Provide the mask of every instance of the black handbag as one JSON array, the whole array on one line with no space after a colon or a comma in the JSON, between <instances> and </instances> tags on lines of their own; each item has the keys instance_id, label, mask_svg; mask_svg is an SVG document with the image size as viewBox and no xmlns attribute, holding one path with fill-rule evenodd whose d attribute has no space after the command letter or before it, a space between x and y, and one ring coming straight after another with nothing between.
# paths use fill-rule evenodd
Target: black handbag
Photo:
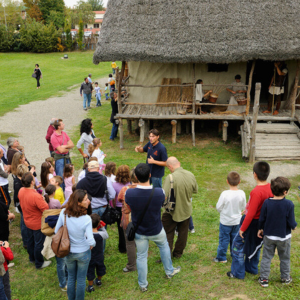
<instances>
[{"instance_id":1,"label":"black handbag","mask_svg":"<svg viewBox=\"0 0 300 300\"><path fill-rule=\"evenodd\" d=\"M37 74L35 73L33 73L32 76L33 78L37 78Z\"/></svg>"},{"instance_id":2,"label":"black handbag","mask_svg":"<svg viewBox=\"0 0 300 300\"><path fill-rule=\"evenodd\" d=\"M152 191L147 204L145 208L136 225L135 227L131 221L128 225L126 229L126 236L128 240L129 241L133 241L135 237L135 234L148 208L153 196L155 188L152 188Z\"/></svg>"},{"instance_id":3,"label":"black handbag","mask_svg":"<svg viewBox=\"0 0 300 300\"><path fill-rule=\"evenodd\" d=\"M105 193L107 201L107 205L106 209L101 218L102 221L108 225L112 225L113 224L119 220L121 219L121 213L116 209L110 206L109 201L109 197L108 190L106 190Z\"/></svg>"}]
</instances>

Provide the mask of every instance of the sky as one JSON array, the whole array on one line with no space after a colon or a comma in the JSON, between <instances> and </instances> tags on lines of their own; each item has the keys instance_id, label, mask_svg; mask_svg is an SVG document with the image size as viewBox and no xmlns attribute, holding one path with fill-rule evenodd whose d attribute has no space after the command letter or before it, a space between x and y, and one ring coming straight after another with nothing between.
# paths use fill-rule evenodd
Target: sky
<instances>
[{"instance_id":1,"label":"sky","mask_svg":"<svg viewBox=\"0 0 300 300\"><path fill-rule=\"evenodd\" d=\"M77 0L64 0L66 6L68 7L72 7L79 1ZM108 0L103 0L104 5L106 8Z\"/></svg>"}]
</instances>

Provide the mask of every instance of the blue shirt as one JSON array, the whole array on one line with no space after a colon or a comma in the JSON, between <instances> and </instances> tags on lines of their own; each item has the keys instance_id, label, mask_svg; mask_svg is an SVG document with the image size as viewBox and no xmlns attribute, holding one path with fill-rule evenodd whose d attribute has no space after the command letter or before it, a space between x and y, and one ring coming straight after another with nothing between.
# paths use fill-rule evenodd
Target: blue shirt
<instances>
[{"instance_id":1,"label":"blue shirt","mask_svg":"<svg viewBox=\"0 0 300 300\"><path fill-rule=\"evenodd\" d=\"M90 245L94 247L96 243L93 234L91 217L88 215L84 215L79 217L66 217L66 221L70 242L70 253L81 253L85 252L90 249ZM55 228L55 232L56 234L60 227L64 225L64 221L65 215L64 213L65 209L63 209L60 214Z\"/></svg>"},{"instance_id":2,"label":"blue shirt","mask_svg":"<svg viewBox=\"0 0 300 300\"><path fill-rule=\"evenodd\" d=\"M149 142L143 147L143 151L148 153L147 154L147 159L146 163L150 166L151 177L162 178L164 175L165 166L159 166L155 164L148 164L148 157L149 159L151 155L154 160L165 162L168 158L167 153L167 151L164 145L160 142L159 142L154 146Z\"/></svg>"},{"instance_id":3,"label":"blue shirt","mask_svg":"<svg viewBox=\"0 0 300 300\"><path fill-rule=\"evenodd\" d=\"M162 229L161 212L161 208L164 202L165 198L164 192L162 188L155 188L152 199L140 225L137 230L136 233L147 236L151 236L156 235L160 233ZM127 189L125 196L125 201L129 206L131 210L131 216L133 224L136 225L147 204L152 191L152 186L145 186L137 185L136 189Z\"/></svg>"},{"instance_id":4,"label":"blue shirt","mask_svg":"<svg viewBox=\"0 0 300 300\"><path fill-rule=\"evenodd\" d=\"M294 210L294 206L293 202L284 198L280 200L278 199L268 198L263 204L260 215L259 222L259 228L264 230L263 234L266 236L271 236L275 237L284 238L290 234L291 234L291 229L294 229L297 225L295 219Z\"/></svg>"}]
</instances>

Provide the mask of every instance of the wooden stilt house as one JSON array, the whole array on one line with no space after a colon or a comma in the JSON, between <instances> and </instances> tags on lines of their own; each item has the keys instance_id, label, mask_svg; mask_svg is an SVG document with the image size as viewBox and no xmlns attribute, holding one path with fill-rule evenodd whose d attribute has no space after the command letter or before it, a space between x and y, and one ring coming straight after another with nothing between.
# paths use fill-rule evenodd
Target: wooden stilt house
<instances>
[{"instance_id":1,"label":"wooden stilt house","mask_svg":"<svg viewBox=\"0 0 300 300\"><path fill-rule=\"evenodd\" d=\"M256 159L300 159L300 141L298 137L300 115L297 110L298 84L300 49L300 21L299 16L300 2L292 0L272 0L260 1L238 0L164 0L109 0L93 61L97 64L103 61L122 61L122 68L117 73L117 80L119 113L120 147L123 148L123 120L127 119L129 131L133 123L141 127L140 143L144 141L144 134L149 127L149 120L169 120L173 129L173 141L176 142L176 131L181 132L181 123L185 123L187 132L191 132L193 145L195 145L195 120L221 120L223 127L223 138L226 142L228 121L239 120L245 122L241 127L242 149L243 157L248 158L252 161ZM274 72L274 61L285 61L288 71L282 105L278 115L264 113L269 93L268 89ZM246 86L245 111L228 109L230 96L226 89L234 80L235 74L240 74ZM218 100L214 103L205 103L196 101L196 81L202 78L204 94L207 90L218 91ZM121 98L121 90L126 88L126 96ZM205 107L207 113L203 113Z\"/></svg>"}]
</instances>

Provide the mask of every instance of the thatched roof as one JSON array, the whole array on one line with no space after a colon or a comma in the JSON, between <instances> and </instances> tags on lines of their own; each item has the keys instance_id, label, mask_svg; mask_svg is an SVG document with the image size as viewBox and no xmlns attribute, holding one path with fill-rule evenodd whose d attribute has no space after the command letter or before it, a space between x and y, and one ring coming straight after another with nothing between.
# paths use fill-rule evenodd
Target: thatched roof
<instances>
[{"instance_id":1,"label":"thatched roof","mask_svg":"<svg viewBox=\"0 0 300 300\"><path fill-rule=\"evenodd\" d=\"M94 54L94 63L97 64L102 61L144 61L168 63L174 63L200 62L207 63L229 63L254 59L277 60L300 59L300 0L294 0L110 0L108 4L96 50Z\"/></svg>"}]
</instances>

